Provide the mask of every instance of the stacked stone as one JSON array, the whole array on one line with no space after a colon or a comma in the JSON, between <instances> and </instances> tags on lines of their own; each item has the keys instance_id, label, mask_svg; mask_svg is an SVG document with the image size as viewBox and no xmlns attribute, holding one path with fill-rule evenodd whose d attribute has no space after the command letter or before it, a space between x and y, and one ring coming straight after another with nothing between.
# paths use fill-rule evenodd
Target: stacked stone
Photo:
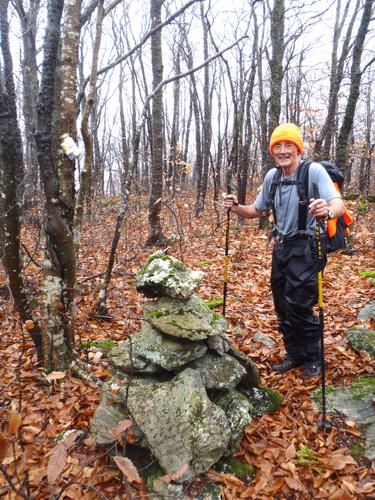
<instances>
[{"instance_id":1,"label":"stacked stone","mask_svg":"<svg viewBox=\"0 0 375 500\"><path fill-rule=\"evenodd\" d=\"M242 438L244 429L251 421L251 416L257 413L252 403L245 395L246 391L260 391L258 370L248 357L232 347L225 333L227 323L223 317L215 313L194 293L201 280L203 273L187 269L181 262L158 251L150 257L143 268L137 273L136 284L137 290L149 299L144 304L144 323L140 331L111 350L110 354L114 375L111 381L104 385L101 402L92 420L92 435L99 445L110 445L116 442L114 429L119 422L130 417L133 423L130 430L136 443L149 449L167 474L178 472L176 481L182 482L206 471L222 457L233 453Z\"/></svg>"}]
</instances>

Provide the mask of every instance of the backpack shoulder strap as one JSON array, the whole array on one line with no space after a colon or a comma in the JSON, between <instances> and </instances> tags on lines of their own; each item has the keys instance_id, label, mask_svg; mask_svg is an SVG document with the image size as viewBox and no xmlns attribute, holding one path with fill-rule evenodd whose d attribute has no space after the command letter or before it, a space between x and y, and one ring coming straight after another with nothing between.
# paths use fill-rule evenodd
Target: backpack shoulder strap
<instances>
[{"instance_id":1,"label":"backpack shoulder strap","mask_svg":"<svg viewBox=\"0 0 375 500\"><path fill-rule=\"evenodd\" d=\"M298 231L306 231L307 215L308 211L309 193L309 182L308 180L309 168L312 162L311 160L306 160L301 162L298 168L296 177L297 183L297 190L299 197L298 222Z\"/></svg>"},{"instance_id":2,"label":"backpack shoulder strap","mask_svg":"<svg viewBox=\"0 0 375 500\"><path fill-rule=\"evenodd\" d=\"M280 181L282 176L282 171L280 167L277 167L277 169L272 179L271 184L267 206L271 206L273 217L273 223L276 224L276 213L274 201L276 193L277 187L280 185Z\"/></svg>"}]
</instances>

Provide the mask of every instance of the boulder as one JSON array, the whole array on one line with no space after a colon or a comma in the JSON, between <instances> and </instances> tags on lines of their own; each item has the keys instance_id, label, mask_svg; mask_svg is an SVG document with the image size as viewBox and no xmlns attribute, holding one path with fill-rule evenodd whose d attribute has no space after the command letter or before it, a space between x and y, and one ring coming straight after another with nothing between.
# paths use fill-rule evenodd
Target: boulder
<instances>
[{"instance_id":1,"label":"boulder","mask_svg":"<svg viewBox=\"0 0 375 500\"><path fill-rule=\"evenodd\" d=\"M370 301L366 306L361 309L357 317L358 320L362 321L366 321L370 319L375 320L375 301Z\"/></svg>"},{"instance_id":2,"label":"boulder","mask_svg":"<svg viewBox=\"0 0 375 500\"><path fill-rule=\"evenodd\" d=\"M188 363L204 355L207 350L206 344L202 341L194 342L183 339L178 339L163 334L154 328L148 323L144 323L140 331L129 339L122 342L110 352L110 357L116 368L128 373L156 373L160 372L160 368L169 371L181 368Z\"/></svg>"},{"instance_id":3,"label":"boulder","mask_svg":"<svg viewBox=\"0 0 375 500\"><path fill-rule=\"evenodd\" d=\"M361 351L365 351L375 358L375 331L370 329L362 328L354 328L346 331L346 336L349 343L354 350L359 352Z\"/></svg>"},{"instance_id":4,"label":"boulder","mask_svg":"<svg viewBox=\"0 0 375 500\"><path fill-rule=\"evenodd\" d=\"M146 262L144 266L136 275L136 290L148 297L156 297L165 296L182 299L187 299L193 294L200 282L203 276L203 272L187 269L182 262L159 251L151 255Z\"/></svg>"},{"instance_id":5,"label":"boulder","mask_svg":"<svg viewBox=\"0 0 375 500\"><path fill-rule=\"evenodd\" d=\"M246 371L246 375L242 378L240 386L242 388L259 387L259 372L256 366L249 357L237 349L232 346L228 349L228 353L233 357L244 367Z\"/></svg>"},{"instance_id":6,"label":"boulder","mask_svg":"<svg viewBox=\"0 0 375 500\"><path fill-rule=\"evenodd\" d=\"M225 456L229 456L234 453L242 440L244 428L251 423L253 412L254 414L254 409L251 403L247 397L239 391L235 390L230 390L232 391L218 392L214 394L210 394L210 398L219 406L224 410L227 417L231 433L230 441Z\"/></svg>"},{"instance_id":7,"label":"boulder","mask_svg":"<svg viewBox=\"0 0 375 500\"><path fill-rule=\"evenodd\" d=\"M150 449L166 473L178 472L175 482L182 482L207 471L226 451L230 440L230 430L228 421L224 411L209 400L205 389L198 371L187 368L170 381L158 384L144 384L130 385L128 395L128 407L134 421L141 430L147 441Z\"/></svg>"},{"instance_id":8,"label":"boulder","mask_svg":"<svg viewBox=\"0 0 375 500\"><path fill-rule=\"evenodd\" d=\"M330 387L326 395L326 407L328 413L340 412L349 420L355 422L358 427L362 429L365 440L365 445L364 456L370 460L375 460L375 409L373 402L375 395L375 376L362 376L353 380L351 387L344 386ZM320 391L318 391L312 396L316 403L321 404L321 400Z\"/></svg>"},{"instance_id":9,"label":"boulder","mask_svg":"<svg viewBox=\"0 0 375 500\"><path fill-rule=\"evenodd\" d=\"M245 377L247 373L245 368L234 358L226 353L222 356L208 352L202 357L190 363L189 367L199 371L204 385L207 389L218 389L225 390L232 389L238 385L241 380Z\"/></svg>"},{"instance_id":10,"label":"boulder","mask_svg":"<svg viewBox=\"0 0 375 500\"><path fill-rule=\"evenodd\" d=\"M100 403L95 412L91 422L91 436L98 447L112 447L118 440L114 431L120 422L129 419L130 415L125 403L123 395L121 391L122 386L111 382L103 384ZM132 433L135 442L140 446L146 446L143 437L137 426L133 423L126 431Z\"/></svg>"},{"instance_id":11,"label":"boulder","mask_svg":"<svg viewBox=\"0 0 375 500\"><path fill-rule=\"evenodd\" d=\"M172 299L168 297L161 297L153 301L149 301L144 303L145 319L157 329L166 334L174 337L187 339L195 341L205 339L212 335L216 335L223 332L226 324L223 318L213 313L198 296L193 296L187 300Z\"/></svg>"}]
</instances>

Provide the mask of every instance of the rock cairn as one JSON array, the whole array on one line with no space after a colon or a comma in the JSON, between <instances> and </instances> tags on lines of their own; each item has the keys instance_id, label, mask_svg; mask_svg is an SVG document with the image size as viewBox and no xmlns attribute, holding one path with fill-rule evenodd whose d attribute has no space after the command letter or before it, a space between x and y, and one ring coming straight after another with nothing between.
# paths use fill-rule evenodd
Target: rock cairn
<instances>
[{"instance_id":1,"label":"rock cairn","mask_svg":"<svg viewBox=\"0 0 375 500\"><path fill-rule=\"evenodd\" d=\"M158 251L151 256L136 277L136 289L150 299L144 302L144 323L140 331L119 344L109 352L113 374L112 379L103 386L101 401L92 420L92 434L98 445L111 446L115 444L121 432L121 422L131 419L132 425L126 429L127 440L150 451L166 474L175 473L175 482L183 482L205 472L222 457L232 454L242 438L244 429L251 421L252 415L260 414L258 405L264 405L265 397L270 404L270 396L260 388L258 370L248 357L232 346L225 333L227 323L223 317L215 313L194 293L202 278L203 272L188 269L179 261Z\"/></svg>"}]
</instances>

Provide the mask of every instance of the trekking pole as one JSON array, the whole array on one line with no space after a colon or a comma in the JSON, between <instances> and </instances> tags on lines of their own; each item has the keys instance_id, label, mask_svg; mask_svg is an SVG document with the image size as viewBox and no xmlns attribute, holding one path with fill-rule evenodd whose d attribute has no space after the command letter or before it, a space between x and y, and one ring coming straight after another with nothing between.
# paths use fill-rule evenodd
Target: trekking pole
<instances>
[{"instance_id":1,"label":"trekking pole","mask_svg":"<svg viewBox=\"0 0 375 500\"><path fill-rule=\"evenodd\" d=\"M332 426L326 419L326 379L324 347L324 316L323 293L323 274L321 269L317 273L318 285L318 296L319 318L320 339L321 351L321 379L322 401L322 419L318 423L318 428L322 429L326 431L330 430ZM316 219L315 235L316 241L318 267L323 260L323 254L320 233L320 227L319 220ZM313 182L313 196L317 200L320 196L317 184Z\"/></svg>"},{"instance_id":2,"label":"trekking pole","mask_svg":"<svg viewBox=\"0 0 375 500\"><path fill-rule=\"evenodd\" d=\"M225 317L228 282L228 278L229 256L229 243L230 221L230 215L231 211L229 207L227 210L226 224L225 243L225 248L224 271L224 279L223 300L223 304L222 315ZM227 187L227 194L231 194L231 188L229 184Z\"/></svg>"}]
</instances>

